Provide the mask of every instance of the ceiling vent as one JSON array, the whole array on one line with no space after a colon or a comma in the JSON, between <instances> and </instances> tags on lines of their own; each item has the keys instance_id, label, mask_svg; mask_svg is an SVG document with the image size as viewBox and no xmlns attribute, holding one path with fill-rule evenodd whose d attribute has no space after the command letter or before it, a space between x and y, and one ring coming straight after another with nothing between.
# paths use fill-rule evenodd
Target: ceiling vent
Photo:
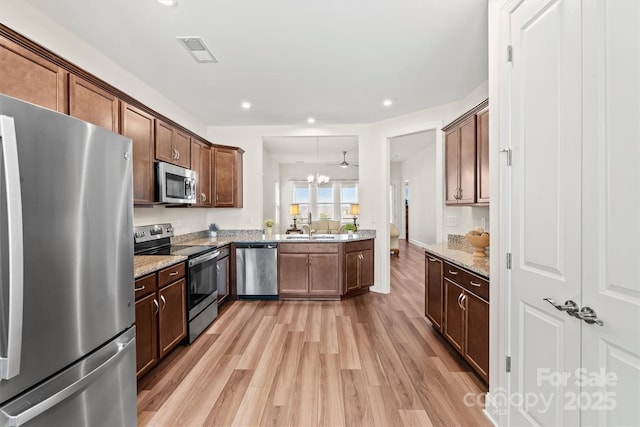
<instances>
[{"instance_id":1,"label":"ceiling vent","mask_svg":"<svg viewBox=\"0 0 640 427\"><path fill-rule=\"evenodd\" d=\"M217 60L206 45L203 40L199 37L177 37L177 39L189 52L194 58L197 62L202 63L217 63Z\"/></svg>"}]
</instances>

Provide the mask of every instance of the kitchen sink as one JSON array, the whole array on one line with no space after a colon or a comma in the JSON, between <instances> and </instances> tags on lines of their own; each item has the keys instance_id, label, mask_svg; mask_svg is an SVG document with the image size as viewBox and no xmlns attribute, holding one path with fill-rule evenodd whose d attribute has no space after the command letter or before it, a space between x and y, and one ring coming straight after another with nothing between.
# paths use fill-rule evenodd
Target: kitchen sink
<instances>
[{"instance_id":1,"label":"kitchen sink","mask_svg":"<svg viewBox=\"0 0 640 427\"><path fill-rule=\"evenodd\" d=\"M312 235L311 237L308 235L288 235L286 236L286 240L336 240L336 236L335 235L327 234L319 234L317 235Z\"/></svg>"},{"instance_id":2,"label":"kitchen sink","mask_svg":"<svg viewBox=\"0 0 640 427\"><path fill-rule=\"evenodd\" d=\"M288 240L309 240L309 236L307 235L287 235L286 238Z\"/></svg>"}]
</instances>

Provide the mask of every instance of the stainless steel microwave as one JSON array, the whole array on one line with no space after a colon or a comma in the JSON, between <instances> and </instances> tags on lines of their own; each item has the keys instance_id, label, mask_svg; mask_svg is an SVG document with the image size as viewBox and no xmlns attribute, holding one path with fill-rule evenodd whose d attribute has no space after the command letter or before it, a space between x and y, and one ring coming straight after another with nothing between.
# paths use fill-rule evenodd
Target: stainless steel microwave
<instances>
[{"instance_id":1,"label":"stainless steel microwave","mask_svg":"<svg viewBox=\"0 0 640 427\"><path fill-rule=\"evenodd\" d=\"M196 185L197 179L196 172L191 170L163 162L158 162L156 165L156 202L165 203L188 204L196 203Z\"/></svg>"}]
</instances>

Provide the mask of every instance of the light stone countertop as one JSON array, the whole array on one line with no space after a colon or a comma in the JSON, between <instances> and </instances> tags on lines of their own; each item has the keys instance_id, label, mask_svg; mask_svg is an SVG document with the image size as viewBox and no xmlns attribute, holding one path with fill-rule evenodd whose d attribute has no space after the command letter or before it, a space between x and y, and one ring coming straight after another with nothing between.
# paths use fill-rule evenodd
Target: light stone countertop
<instances>
[{"instance_id":1,"label":"light stone countertop","mask_svg":"<svg viewBox=\"0 0 640 427\"><path fill-rule=\"evenodd\" d=\"M134 276L136 279L140 277L154 272L186 260L186 256L155 255L154 255L136 255L134 258Z\"/></svg>"},{"instance_id":2,"label":"light stone countertop","mask_svg":"<svg viewBox=\"0 0 640 427\"><path fill-rule=\"evenodd\" d=\"M489 280L489 257L484 258L478 257L474 257L469 249L468 245L459 243L440 243L436 244L428 245L425 248L425 252L442 258L447 261L451 262L469 270Z\"/></svg>"}]
</instances>

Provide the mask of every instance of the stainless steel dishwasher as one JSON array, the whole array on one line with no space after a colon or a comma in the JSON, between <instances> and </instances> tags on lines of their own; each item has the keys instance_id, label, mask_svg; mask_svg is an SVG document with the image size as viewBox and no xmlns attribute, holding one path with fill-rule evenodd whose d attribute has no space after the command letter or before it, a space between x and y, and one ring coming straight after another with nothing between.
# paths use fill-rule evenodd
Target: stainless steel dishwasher
<instances>
[{"instance_id":1,"label":"stainless steel dishwasher","mask_svg":"<svg viewBox=\"0 0 640 427\"><path fill-rule=\"evenodd\" d=\"M277 268L277 244L273 243L236 243L236 278L237 294L239 298L278 298Z\"/></svg>"}]
</instances>

